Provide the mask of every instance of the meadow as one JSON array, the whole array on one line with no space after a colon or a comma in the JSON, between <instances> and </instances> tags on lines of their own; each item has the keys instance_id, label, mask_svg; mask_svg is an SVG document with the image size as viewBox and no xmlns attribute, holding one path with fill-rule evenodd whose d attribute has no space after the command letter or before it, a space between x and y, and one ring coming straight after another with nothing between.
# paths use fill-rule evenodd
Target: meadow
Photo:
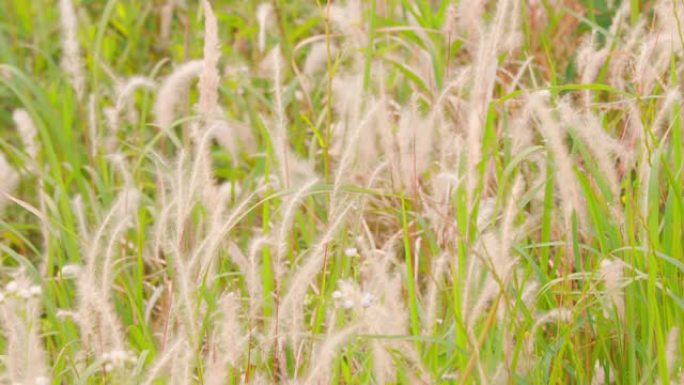
<instances>
[{"instance_id":1,"label":"meadow","mask_svg":"<svg viewBox=\"0 0 684 385\"><path fill-rule=\"evenodd\" d=\"M9 385L382 384L683 384L684 268L684 128L681 118L684 44L684 0L62 0L2 0L0 10L0 383Z\"/></svg>"}]
</instances>

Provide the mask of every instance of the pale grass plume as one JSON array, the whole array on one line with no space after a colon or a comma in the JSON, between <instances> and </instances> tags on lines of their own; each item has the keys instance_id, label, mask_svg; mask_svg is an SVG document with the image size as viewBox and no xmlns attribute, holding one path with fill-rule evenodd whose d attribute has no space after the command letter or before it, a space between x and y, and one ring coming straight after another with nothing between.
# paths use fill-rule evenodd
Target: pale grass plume
<instances>
[{"instance_id":1,"label":"pale grass plume","mask_svg":"<svg viewBox=\"0 0 684 385\"><path fill-rule=\"evenodd\" d=\"M261 252L263 248L268 242L269 238L262 236L255 236L250 241L247 257L235 243L229 243L228 247L229 253L232 259L238 266L244 278L247 287L249 307L248 315L250 320L256 319L261 306L261 301L263 290L259 274L261 264L259 262Z\"/></svg>"},{"instance_id":2,"label":"pale grass plume","mask_svg":"<svg viewBox=\"0 0 684 385\"><path fill-rule=\"evenodd\" d=\"M38 132L33 120L29 114L25 109L16 109L12 115L14 121L21 140L27 154L32 160L37 158L39 146L37 142L37 138Z\"/></svg>"},{"instance_id":3,"label":"pale grass plume","mask_svg":"<svg viewBox=\"0 0 684 385\"><path fill-rule=\"evenodd\" d=\"M559 324L572 322L574 316L572 310L564 307L558 307L536 316L535 322L526 338L525 349L524 354L531 359L535 357L534 352L534 343L538 329L547 324L555 323ZM529 369L529 366L533 364L533 362L528 362L527 364L523 363L523 369Z\"/></svg>"},{"instance_id":4,"label":"pale grass plume","mask_svg":"<svg viewBox=\"0 0 684 385\"><path fill-rule=\"evenodd\" d=\"M296 383L307 384L320 384L329 383L331 379L331 368L336 355L339 348L352 337L358 329L358 325L351 325L339 331L329 332L324 339L316 343L314 350L314 356L316 358L307 375L302 381Z\"/></svg>"},{"instance_id":5,"label":"pale grass plume","mask_svg":"<svg viewBox=\"0 0 684 385\"><path fill-rule=\"evenodd\" d=\"M458 30L459 15L458 10L455 4L450 3L446 10L446 14L442 28L442 32L446 35L449 40L455 38L459 31Z\"/></svg>"},{"instance_id":6,"label":"pale grass plume","mask_svg":"<svg viewBox=\"0 0 684 385\"><path fill-rule=\"evenodd\" d=\"M674 372L677 359L679 358L679 345L680 335L678 327L672 327L669 332L667 337L666 348L666 361L669 369L671 373Z\"/></svg>"},{"instance_id":7,"label":"pale grass plume","mask_svg":"<svg viewBox=\"0 0 684 385\"><path fill-rule=\"evenodd\" d=\"M577 53L577 63L578 69L581 75L581 83L585 84L589 84L594 82L610 52L608 45L598 50L594 48L595 42L595 34L592 34L591 37L586 38ZM591 102L591 90L586 90L583 94L585 106Z\"/></svg>"},{"instance_id":8,"label":"pale grass plume","mask_svg":"<svg viewBox=\"0 0 684 385\"><path fill-rule=\"evenodd\" d=\"M78 22L76 12L72 0L60 0L59 6L60 14L62 46L62 66L69 79L78 99L82 100L85 95L86 85L84 70L84 64L81 56L80 47L77 36L78 32Z\"/></svg>"},{"instance_id":9,"label":"pale grass plume","mask_svg":"<svg viewBox=\"0 0 684 385\"><path fill-rule=\"evenodd\" d=\"M288 140L287 121L287 116L283 100L283 91L282 87L283 75L283 59L280 47L277 46L272 49L267 58L269 63L267 67L271 72L272 79L274 87L273 92L275 111L275 116L270 129L272 147L278 161L279 177L280 186L287 187L300 184L315 177L315 173L311 164L297 155L292 148Z\"/></svg>"},{"instance_id":10,"label":"pale grass plume","mask_svg":"<svg viewBox=\"0 0 684 385\"><path fill-rule=\"evenodd\" d=\"M0 292L0 326L4 336L4 345L5 349L1 359L4 367L0 375L0 379L3 383L20 384L33 384L48 378L47 358L43 347L40 315L41 311L41 287L33 283L22 270L14 271L13 278Z\"/></svg>"},{"instance_id":11,"label":"pale grass plume","mask_svg":"<svg viewBox=\"0 0 684 385\"><path fill-rule=\"evenodd\" d=\"M365 25L363 21L363 13L362 2L359 0L347 0L344 5L330 4L323 8L323 16L330 22L334 29L345 35L348 39L350 44L355 46L363 44L366 37Z\"/></svg>"},{"instance_id":12,"label":"pale grass plume","mask_svg":"<svg viewBox=\"0 0 684 385\"><path fill-rule=\"evenodd\" d=\"M163 45L168 42L171 34L171 29L174 11L177 8L187 8L186 0L167 0L164 4L160 9L160 37L159 42Z\"/></svg>"},{"instance_id":13,"label":"pale grass plume","mask_svg":"<svg viewBox=\"0 0 684 385\"><path fill-rule=\"evenodd\" d=\"M199 99L199 112L206 123L216 114L218 101L218 87L220 78L218 68L218 63L220 56L220 50L217 21L210 4L207 0L203 0L203 6L205 17L204 46L204 51L203 66L199 81L199 88L200 92Z\"/></svg>"},{"instance_id":14,"label":"pale grass plume","mask_svg":"<svg viewBox=\"0 0 684 385\"><path fill-rule=\"evenodd\" d=\"M302 311L304 306L306 293L323 265L325 259L327 246L332 241L342 225L348 220L348 215L351 209L351 204L347 203L343 208L339 209L335 218L326 228L322 235L313 247L298 257L303 260L301 264L294 272L289 280L289 286L281 288L283 293L280 308L276 322L281 332L289 336L293 346L298 346L304 329ZM269 340L274 340L278 332L273 324Z\"/></svg>"},{"instance_id":15,"label":"pale grass plume","mask_svg":"<svg viewBox=\"0 0 684 385\"><path fill-rule=\"evenodd\" d=\"M326 69L329 55L328 52L328 48L330 48L330 56L334 57L336 51L335 46L329 46L323 42L319 42L311 45L309 52L305 60L303 68L303 73L308 76L311 77Z\"/></svg>"},{"instance_id":16,"label":"pale grass plume","mask_svg":"<svg viewBox=\"0 0 684 385\"><path fill-rule=\"evenodd\" d=\"M404 109L399 120L399 127L396 137L399 154L399 162L397 166L396 174L399 178L403 189L411 193L416 191L418 187L418 181L429 165L433 146L433 128L434 124L429 117L425 119L421 117L417 107L417 100L413 100L409 108Z\"/></svg>"},{"instance_id":17,"label":"pale grass plume","mask_svg":"<svg viewBox=\"0 0 684 385\"><path fill-rule=\"evenodd\" d=\"M127 113L127 118L129 123L134 124L137 120L137 110L135 104L134 96L136 91L142 89L152 91L156 89L157 85L152 79L144 76L134 76L129 78L117 88L116 99L114 108L117 115L125 110ZM110 123L109 126L110 131L114 132L118 130L119 125L115 123ZM108 117L115 122L114 118Z\"/></svg>"},{"instance_id":18,"label":"pale grass plume","mask_svg":"<svg viewBox=\"0 0 684 385\"><path fill-rule=\"evenodd\" d=\"M275 248L274 271L276 282L280 282L288 268L284 264L288 248L288 237L292 230L293 223L295 218L296 210L307 193L318 183L318 179L313 179L303 184L285 203L284 210L278 224L273 234L273 243Z\"/></svg>"},{"instance_id":19,"label":"pale grass plume","mask_svg":"<svg viewBox=\"0 0 684 385\"><path fill-rule=\"evenodd\" d=\"M553 116L552 109L548 104L548 94L544 93L535 93L529 97L529 106L538 122L537 127L544 137L547 145L552 152L554 157L557 170L556 175L556 179L562 201L562 206L563 214L567 228L569 228L573 213L576 213L581 222L584 216L583 205L574 173L573 168L574 162L567 149L564 142L566 131L561 122L557 121Z\"/></svg>"},{"instance_id":20,"label":"pale grass plume","mask_svg":"<svg viewBox=\"0 0 684 385\"><path fill-rule=\"evenodd\" d=\"M483 128L486 121L487 107L492 98L498 65L498 60L497 56L500 52L502 42L506 37L507 27L507 17L512 16L518 4L518 0L507 0L497 4L497 8L494 20L481 37L476 50L472 55L474 72L470 94L469 109L466 120L467 166L466 187L470 208L473 204L473 195L477 182L476 169L481 160L481 153Z\"/></svg>"},{"instance_id":21,"label":"pale grass plume","mask_svg":"<svg viewBox=\"0 0 684 385\"><path fill-rule=\"evenodd\" d=\"M258 46L259 52L264 52L266 47L266 41L268 24L273 16L273 7L271 3L264 2L258 5L256 12L256 16L259 30L258 35Z\"/></svg>"},{"instance_id":22,"label":"pale grass plume","mask_svg":"<svg viewBox=\"0 0 684 385\"><path fill-rule=\"evenodd\" d=\"M205 359L207 376L204 382L208 385L220 385L225 383L225 379L228 375L228 368L233 368L238 366L240 358L246 345L248 337L244 331L240 322L240 298L239 293L225 293L219 300L219 309L216 319L217 329L210 337Z\"/></svg>"},{"instance_id":23,"label":"pale grass plume","mask_svg":"<svg viewBox=\"0 0 684 385\"><path fill-rule=\"evenodd\" d=\"M625 150L621 143L606 133L597 117L592 114L586 113L579 113L572 107L570 101L566 99L561 99L558 106L561 119L568 124L571 130L577 133L595 157L596 163L602 174L608 183L612 196L612 206L615 217L619 222L621 217L621 212L617 203L620 195L620 179L615 166L616 159L624 154Z\"/></svg>"},{"instance_id":24,"label":"pale grass plume","mask_svg":"<svg viewBox=\"0 0 684 385\"><path fill-rule=\"evenodd\" d=\"M171 127L175 120L177 106L186 98L190 85L195 78L200 75L204 68L204 60L194 60L181 65L163 81L158 91L157 97L154 108L155 117L155 121L158 127L162 130L167 130Z\"/></svg>"},{"instance_id":25,"label":"pale grass plume","mask_svg":"<svg viewBox=\"0 0 684 385\"><path fill-rule=\"evenodd\" d=\"M600 277L603 281L605 286L605 294L611 305L615 307L618 316L620 320L624 321L625 311L624 297L623 288L624 284L623 280L624 270L624 264L621 260L615 259L604 259L600 264L600 270L599 268Z\"/></svg>"},{"instance_id":26,"label":"pale grass plume","mask_svg":"<svg viewBox=\"0 0 684 385\"><path fill-rule=\"evenodd\" d=\"M9 163L4 153L0 152L0 179L2 182L0 185L0 210L3 209L10 200L10 196L14 193L19 183L20 178L18 173Z\"/></svg>"},{"instance_id":27,"label":"pale grass plume","mask_svg":"<svg viewBox=\"0 0 684 385\"><path fill-rule=\"evenodd\" d=\"M114 261L115 245L119 243L124 231L130 227L138 208L139 202L139 192L133 188L126 188L121 191L109 210L104 216L97 229L88 240L84 239L82 247L85 258L85 266L79 273L77 284L78 303L77 308L77 321L86 351L95 353L96 357L105 360L108 354L112 352L127 352L126 344L118 316L111 301L111 288L113 276L112 272Z\"/></svg>"}]
</instances>

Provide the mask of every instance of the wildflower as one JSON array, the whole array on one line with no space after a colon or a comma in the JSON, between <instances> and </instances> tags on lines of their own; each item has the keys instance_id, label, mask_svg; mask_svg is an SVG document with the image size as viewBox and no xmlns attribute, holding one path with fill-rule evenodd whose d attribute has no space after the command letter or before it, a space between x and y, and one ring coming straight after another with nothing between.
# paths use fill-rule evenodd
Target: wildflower
<instances>
[{"instance_id":1,"label":"wildflower","mask_svg":"<svg viewBox=\"0 0 684 385\"><path fill-rule=\"evenodd\" d=\"M61 272L62 278L75 278L79 273L81 269L81 266L76 264L67 264L62 267Z\"/></svg>"},{"instance_id":2,"label":"wildflower","mask_svg":"<svg viewBox=\"0 0 684 385\"><path fill-rule=\"evenodd\" d=\"M374 297L371 293L365 292L364 292L361 298L361 302L360 302L362 307L369 307L373 302L375 298Z\"/></svg>"},{"instance_id":3,"label":"wildflower","mask_svg":"<svg viewBox=\"0 0 684 385\"><path fill-rule=\"evenodd\" d=\"M40 286L34 285L32 286L27 286L19 288L18 293L18 294L21 298L28 299L39 296L42 292L42 290Z\"/></svg>"},{"instance_id":4,"label":"wildflower","mask_svg":"<svg viewBox=\"0 0 684 385\"><path fill-rule=\"evenodd\" d=\"M13 280L6 285L5 290L10 294L14 294L18 292L19 288L19 284L18 282Z\"/></svg>"},{"instance_id":5,"label":"wildflower","mask_svg":"<svg viewBox=\"0 0 684 385\"><path fill-rule=\"evenodd\" d=\"M104 367L106 371L110 371L115 368L119 368L123 367L127 363L132 363L136 361L135 357L133 353L129 351L118 349L106 352L102 355L102 359L106 362Z\"/></svg>"},{"instance_id":6,"label":"wildflower","mask_svg":"<svg viewBox=\"0 0 684 385\"><path fill-rule=\"evenodd\" d=\"M358 251L355 247L352 247L345 249L344 253L347 257L351 257L358 256Z\"/></svg>"},{"instance_id":7,"label":"wildflower","mask_svg":"<svg viewBox=\"0 0 684 385\"><path fill-rule=\"evenodd\" d=\"M64 320L68 318L75 318L75 313L69 310L62 309L58 309L56 313L56 317L60 319Z\"/></svg>"}]
</instances>

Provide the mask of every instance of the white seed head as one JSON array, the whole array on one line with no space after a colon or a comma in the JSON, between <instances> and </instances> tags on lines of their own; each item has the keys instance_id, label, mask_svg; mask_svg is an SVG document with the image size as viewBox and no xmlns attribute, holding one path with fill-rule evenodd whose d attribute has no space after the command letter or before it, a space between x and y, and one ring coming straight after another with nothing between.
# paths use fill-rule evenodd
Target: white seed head
<instances>
[{"instance_id":1,"label":"white seed head","mask_svg":"<svg viewBox=\"0 0 684 385\"><path fill-rule=\"evenodd\" d=\"M61 270L61 274L62 278L66 278L68 279L77 277L79 273L81 270L81 266L77 264L67 264L63 266Z\"/></svg>"}]
</instances>

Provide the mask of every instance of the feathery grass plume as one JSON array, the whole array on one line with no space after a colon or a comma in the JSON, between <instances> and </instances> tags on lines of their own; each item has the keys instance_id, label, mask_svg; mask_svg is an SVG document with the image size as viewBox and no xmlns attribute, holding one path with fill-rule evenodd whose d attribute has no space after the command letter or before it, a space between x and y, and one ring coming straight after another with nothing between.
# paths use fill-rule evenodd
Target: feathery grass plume
<instances>
[{"instance_id":1,"label":"feathery grass plume","mask_svg":"<svg viewBox=\"0 0 684 385\"><path fill-rule=\"evenodd\" d=\"M417 105L418 101L414 98L411 102L411 107L403 110L400 117L399 126L396 137L399 156L396 173L403 188L407 191L411 193L415 192L418 188L420 176L425 172L429 164L432 151L433 129L434 125L430 118L424 119L419 116Z\"/></svg>"},{"instance_id":2,"label":"feathery grass plume","mask_svg":"<svg viewBox=\"0 0 684 385\"><path fill-rule=\"evenodd\" d=\"M606 370L602 367L599 361L597 360L594 365L593 374L592 378L591 385L602 385L606 384L606 378L608 374Z\"/></svg>"},{"instance_id":3,"label":"feathery grass plume","mask_svg":"<svg viewBox=\"0 0 684 385\"><path fill-rule=\"evenodd\" d=\"M291 196L283 206L285 207L276 229L273 232L273 242L275 249L275 256L273 269L276 281L276 285L279 285L286 272L286 267L284 263L288 249L288 238L289 234L292 230L292 226L294 221L297 207L301 202L307 192L318 183L318 179L313 179L305 183Z\"/></svg>"},{"instance_id":4,"label":"feathery grass plume","mask_svg":"<svg viewBox=\"0 0 684 385\"><path fill-rule=\"evenodd\" d=\"M159 43L164 45L168 42L171 35L171 26L173 18L174 9L178 7L185 6L185 0L167 0L164 4L160 9L160 34Z\"/></svg>"},{"instance_id":5,"label":"feathery grass plume","mask_svg":"<svg viewBox=\"0 0 684 385\"><path fill-rule=\"evenodd\" d=\"M278 162L279 169L280 185L287 188L292 185L296 185L315 177L315 173L311 164L297 156L289 143L287 129L287 116L283 102L282 77L282 63L283 59L280 51L280 47L276 46L268 56L274 87L273 93L276 116L270 131L271 137L272 148Z\"/></svg>"},{"instance_id":6,"label":"feathery grass plume","mask_svg":"<svg viewBox=\"0 0 684 385\"><path fill-rule=\"evenodd\" d=\"M457 15L455 29L463 36L468 36L470 45L472 46L476 44L477 40L483 32L483 27L481 23L482 18L481 16L484 11L486 0L474 0L476 1L462 2L458 2L458 9L456 12Z\"/></svg>"},{"instance_id":7,"label":"feathery grass plume","mask_svg":"<svg viewBox=\"0 0 684 385\"><path fill-rule=\"evenodd\" d=\"M332 4L327 5L323 10L324 16L332 25L336 29L347 37L352 46L361 46L367 41L365 27L363 21L363 10L361 0L347 0L344 5Z\"/></svg>"},{"instance_id":8,"label":"feathery grass plume","mask_svg":"<svg viewBox=\"0 0 684 385\"><path fill-rule=\"evenodd\" d=\"M333 332L330 331L322 340L316 343L313 352L314 359L306 377L301 383L304 384L321 384L330 383L331 379L331 369L336 356L337 350L354 335L358 328L357 325L353 324L339 331Z\"/></svg>"},{"instance_id":9,"label":"feathery grass plume","mask_svg":"<svg viewBox=\"0 0 684 385\"><path fill-rule=\"evenodd\" d=\"M395 241L389 240L380 253L376 252L371 253L366 268L361 272L365 278L365 292L371 295L372 301L368 304L360 304L361 320L363 328L362 333L370 335L408 335L408 317L399 309L405 309L406 305L401 297L402 285L402 279L400 275L389 271L390 257L393 253ZM373 355L373 373L379 383L395 382L396 378L396 367L389 350L397 347L409 356L415 354L412 346L401 341L396 342L391 341L371 340L371 351ZM413 279L411 276L406 279Z\"/></svg>"},{"instance_id":10,"label":"feathery grass plume","mask_svg":"<svg viewBox=\"0 0 684 385\"><path fill-rule=\"evenodd\" d=\"M610 301L611 305L615 306L619 319L624 321L625 311L623 288L623 279L624 263L617 259L605 259L600 263L599 274L605 285L605 294Z\"/></svg>"},{"instance_id":11,"label":"feathery grass plume","mask_svg":"<svg viewBox=\"0 0 684 385\"><path fill-rule=\"evenodd\" d=\"M26 110L22 109L15 109L12 116L17 128L21 140L27 154L34 162L37 157L39 147L36 140L37 136L37 129L32 119Z\"/></svg>"},{"instance_id":12,"label":"feathery grass plume","mask_svg":"<svg viewBox=\"0 0 684 385\"><path fill-rule=\"evenodd\" d=\"M177 106L186 96L191 83L196 77L200 75L204 68L204 60L194 60L181 65L174 70L163 82L158 90L157 97L154 108L156 123L159 128L164 131L169 129L175 120L175 110Z\"/></svg>"},{"instance_id":13,"label":"feathery grass plume","mask_svg":"<svg viewBox=\"0 0 684 385\"><path fill-rule=\"evenodd\" d=\"M203 67L199 81L199 112L205 122L208 122L217 113L218 99L218 90L219 80L218 63L220 56L220 51L217 21L210 4L207 0L203 0L203 5L205 21L204 42L204 50Z\"/></svg>"},{"instance_id":14,"label":"feathery grass plume","mask_svg":"<svg viewBox=\"0 0 684 385\"><path fill-rule=\"evenodd\" d=\"M62 66L69 79L78 99L82 100L85 94L86 83L84 72L84 65L81 58L80 47L77 36L78 28L78 21L72 0L60 0L59 4L61 28L62 52Z\"/></svg>"},{"instance_id":15,"label":"feathery grass plume","mask_svg":"<svg viewBox=\"0 0 684 385\"><path fill-rule=\"evenodd\" d=\"M306 57L303 68L303 73L310 78L322 71L326 69L328 58L328 45L323 42L318 42L311 45L311 47ZM330 55L334 57L336 49L335 46L330 46Z\"/></svg>"},{"instance_id":16,"label":"feathery grass plume","mask_svg":"<svg viewBox=\"0 0 684 385\"><path fill-rule=\"evenodd\" d=\"M272 3L264 2L259 4L256 11L256 16L259 30L258 37L258 46L259 52L263 53L265 51L266 43L266 37L267 29L270 19L272 18L273 8Z\"/></svg>"},{"instance_id":17,"label":"feathery grass plume","mask_svg":"<svg viewBox=\"0 0 684 385\"><path fill-rule=\"evenodd\" d=\"M12 280L4 286L4 290L0 290L0 327L4 335L4 350L3 355L0 359L4 367L0 374L0 379L3 383L16 384L45 384L49 374L46 363L46 356L41 339L41 287L33 284L22 270L16 270Z\"/></svg>"},{"instance_id":18,"label":"feathery grass plume","mask_svg":"<svg viewBox=\"0 0 684 385\"><path fill-rule=\"evenodd\" d=\"M341 158L344 150L348 144L352 135L354 127L358 127L358 123L362 114L362 98L358 97L363 93L363 77L358 74L346 74L337 75L332 81L332 106L333 110L338 117L338 120L332 128L333 139L329 152L330 156L337 159ZM360 144L364 147L359 153L362 154L366 152L375 152L371 138L368 139L369 144L365 145L363 140ZM374 130L365 130L371 132Z\"/></svg>"},{"instance_id":19,"label":"feathery grass plume","mask_svg":"<svg viewBox=\"0 0 684 385\"><path fill-rule=\"evenodd\" d=\"M679 357L679 327L672 327L668 334L666 345L666 357L667 367L671 375L675 373L676 362Z\"/></svg>"},{"instance_id":20,"label":"feathery grass plume","mask_svg":"<svg viewBox=\"0 0 684 385\"><path fill-rule=\"evenodd\" d=\"M225 119L217 119L210 123L208 128L211 132L211 136L217 141L219 145L231 155L232 165L237 166L239 159L240 149L239 145L243 145L247 147L247 152L252 153L256 151L256 146L250 128L238 122L223 120ZM217 116L223 115L222 110L218 108Z\"/></svg>"},{"instance_id":21,"label":"feathery grass plume","mask_svg":"<svg viewBox=\"0 0 684 385\"><path fill-rule=\"evenodd\" d=\"M235 368L238 364L238 360L242 354L247 342L247 338L239 322L240 313L239 294L235 293L229 293L222 295L219 299L219 313L214 323L217 327L212 336L210 336L205 359L206 373L205 384L210 385L220 385L225 383L226 378L228 378L228 367Z\"/></svg>"},{"instance_id":22,"label":"feathery grass plume","mask_svg":"<svg viewBox=\"0 0 684 385\"><path fill-rule=\"evenodd\" d=\"M468 113L466 119L467 165L466 188L470 207L474 205L474 191L477 184L476 169L481 160L481 153L483 129L486 119L489 104L492 98L498 65L498 55L501 43L505 37L506 27L506 20L517 8L518 0L505 0L497 4L497 8L493 23L489 26L489 30L484 32L477 46L477 50L473 55L473 64L474 72Z\"/></svg>"},{"instance_id":23,"label":"feathery grass plume","mask_svg":"<svg viewBox=\"0 0 684 385\"><path fill-rule=\"evenodd\" d=\"M449 43L457 36L458 32L459 13L455 4L451 3L447 7L442 27L442 31L447 37Z\"/></svg>"},{"instance_id":24,"label":"feathery grass plume","mask_svg":"<svg viewBox=\"0 0 684 385\"><path fill-rule=\"evenodd\" d=\"M187 342L182 338L177 338L171 343L167 344L161 352L157 356L152 366L148 369L144 381L141 382L142 385L153 385L159 377L166 373L164 373L172 363L177 354L187 348Z\"/></svg>"},{"instance_id":25,"label":"feathery grass plume","mask_svg":"<svg viewBox=\"0 0 684 385\"><path fill-rule=\"evenodd\" d=\"M242 272L247 288L249 303L249 319L252 320L256 319L262 303L263 293L262 283L259 275L260 267L259 258L263 247L267 244L269 239L263 236L256 236L251 239L247 256L233 243L229 243L229 253Z\"/></svg>"},{"instance_id":26,"label":"feathery grass plume","mask_svg":"<svg viewBox=\"0 0 684 385\"><path fill-rule=\"evenodd\" d=\"M426 303L425 308L426 318L426 329L425 331L427 335L434 335L436 325L443 321L438 317L439 293L441 289L441 283L443 276L447 270L446 267L449 261L449 257L447 253L445 253L432 260L431 272L426 289Z\"/></svg>"},{"instance_id":27,"label":"feathery grass plume","mask_svg":"<svg viewBox=\"0 0 684 385\"><path fill-rule=\"evenodd\" d=\"M574 211L582 224L584 213L579 191L573 169L573 161L568 152L564 143L565 130L560 122L553 118L551 107L548 104L548 93L544 92L535 92L529 96L528 101L529 107L537 121L537 127L544 137L547 145L554 155L557 172L555 173L562 202L563 215L565 220L566 228L569 229Z\"/></svg>"},{"instance_id":28,"label":"feathery grass plume","mask_svg":"<svg viewBox=\"0 0 684 385\"><path fill-rule=\"evenodd\" d=\"M654 93L654 89L660 81L660 76L667 68L670 62L671 56L671 43L664 41L662 36L656 33L646 37L646 41L642 44L637 61L634 67L634 80L637 86L638 92L642 95L649 95Z\"/></svg>"},{"instance_id":29,"label":"feathery grass plume","mask_svg":"<svg viewBox=\"0 0 684 385\"><path fill-rule=\"evenodd\" d=\"M143 76L133 76L117 87L115 106L115 113L120 114L125 109L127 113L127 118L129 123L134 124L137 120L137 115L133 97L135 92L140 89L155 90L157 85L153 80ZM118 125L110 125L109 127L110 131L115 132L119 129Z\"/></svg>"},{"instance_id":30,"label":"feathery grass plume","mask_svg":"<svg viewBox=\"0 0 684 385\"><path fill-rule=\"evenodd\" d=\"M593 83L602 67L610 52L610 47L606 45L602 48L597 50L594 49L595 39L595 32L590 37L586 38L580 47L577 54L577 64L578 70L581 74L580 79L581 83L586 84ZM592 91L586 89L583 94L585 107L589 105L591 101L591 95Z\"/></svg>"},{"instance_id":31,"label":"feathery grass plume","mask_svg":"<svg viewBox=\"0 0 684 385\"><path fill-rule=\"evenodd\" d=\"M306 293L323 266L328 245L344 223L353 204L347 203L342 209L336 210L337 214L327 226L325 231L313 247L305 252L300 258L307 257L293 273L289 280L289 284L284 293L280 302L279 310L270 332L268 340L275 341L280 329L284 334L288 335L293 347L298 350L303 330L303 311Z\"/></svg>"},{"instance_id":32,"label":"feathery grass plume","mask_svg":"<svg viewBox=\"0 0 684 385\"><path fill-rule=\"evenodd\" d=\"M366 265L361 269L361 276L365 278L363 283L364 289L358 302L357 311L361 313L360 320L361 333L369 335L389 335L400 336L409 334L409 326L407 313L403 310L408 307L401 294L404 280L414 277L403 277L396 271L407 271L400 265L394 273L390 267L392 256L396 247L396 237L387 241L380 252L376 251L371 253ZM422 372L419 355L413 344L405 340L374 340L370 343L373 356L374 373L379 383L395 382L397 367L390 352L394 351L402 353L396 354L411 363L410 367L417 368L418 372ZM422 373L417 373L418 377L422 377Z\"/></svg>"},{"instance_id":33,"label":"feathery grass plume","mask_svg":"<svg viewBox=\"0 0 684 385\"><path fill-rule=\"evenodd\" d=\"M682 101L682 97L680 91L676 88L672 88L666 91L663 101L655 118L652 123L653 131L653 136L657 138L659 137L663 128L664 124L668 118L675 119L675 117L670 117L673 107L680 105ZM667 131L664 133L667 134Z\"/></svg>"},{"instance_id":34,"label":"feathery grass plume","mask_svg":"<svg viewBox=\"0 0 684 385\"><path fill-rule=\"evenodd\" d=\"M554 308L542 314L537 315L535 322L527 336L526 335L527 341L525 345L525 353L529 358L535 357L534 352L534 344L537 330L544 325L555 322L560 323L564 323L571 322L573 318L573 311L567 308ZM527 362L528 367L523 369L528 369L529 365L533 365L535 361Z\"/></svg>"},{"instance_id":35,"label":"feathery grass plume","mask_svg":"<svg viewBox=\"0 0 684 385\"><path fill-rule=\"evenodd\" d=\"M85 265L77 282L78 300L77 321L86 352L93 351L100 360L111 361L112 369L120 368L131 359L131 355L127 353L125 340L120 322L111 300L111 288L113 277L112 271L115 245L119 243L123 234L131 225L139 205L139 191L129 187L122 190L94 233L89 240L84 239L83 252L85 256Z\"/></svg>"},{"instance_id":36,"label":"feathery grass plume","mask_svg":"<svg viewBox=\"0 0 684 385\"><path fill-rule=\"evenodd\" d=\"M620 223L622 214L619 206L620 188L620 180L615 165L616 158L623 155L625 151L623 146L615 139L605 132L596 116L590 113L578 113L571 105L569 99L563 98L558 104L558 108L560 117L569 127L571 131L576 132L594 156L599 169L606 180L612 194L612 208L616 218Z\"/></svg>"},{"instance_id":37,"label":"feathery grass plume","mask_svg":"<svg viewBox=\"0 0 684 385\"><path fill-rule=\"evenodd\" d=\"M19 175L15 169L10 165L5 156L4 153L0 152L0 181L3 181L0 185L0 211L4 208L9 200L9 196L11 196L15 191L19 182Z\"/></svg>"},{"instance_id":38,"label":"feathery grass plume","mask_svg":"<svg viewBox=\"0 0 684 385\"><path fill-rule=\"evenodd\" d=\"M513 220L518 211L517 203L522 192L523 184L522 180L519 176L513 183L510 198L504 212L498 236L491 230L485 231L478 240L476 255L472 257L466 279L462 311L465 316L466 326L469 331L473 330L476 322L485 312L487 306L500 294L509 291L508 287L518 258L511 255L511 250L514 239ZM470 292L475 288L478 275L482 275L480 263L488 270L481 290L477 295L477 299L473 304L469 303ZM502 311L503 302L498 302L497 312ZM477 258L480 262L476 262Z\"/></svg>"},{"instance_id":39,"label":"feathery grass plume","mask_svg":"<svg viewBox=\"0 0 684 385\"><path fill-rule=\"evenodd\" d=\"M199 91L199 98L197 109L200 117L199 121L192 122L190 126L190 135L194 144L194 149L191 174L189 182L192 189L197 188L203 192L202 199L206 207L216 204L225 206L225 202L216 202L218 189L212 173L212 162L210 150L211 142L214 136L214 127L218 112L218 97L219 73L217 68L220 55L218 28L216 18L208 1L203 0L204 16L204 41L202 67L199 77L198 87Z\"/></svg>"}]
</instances>

